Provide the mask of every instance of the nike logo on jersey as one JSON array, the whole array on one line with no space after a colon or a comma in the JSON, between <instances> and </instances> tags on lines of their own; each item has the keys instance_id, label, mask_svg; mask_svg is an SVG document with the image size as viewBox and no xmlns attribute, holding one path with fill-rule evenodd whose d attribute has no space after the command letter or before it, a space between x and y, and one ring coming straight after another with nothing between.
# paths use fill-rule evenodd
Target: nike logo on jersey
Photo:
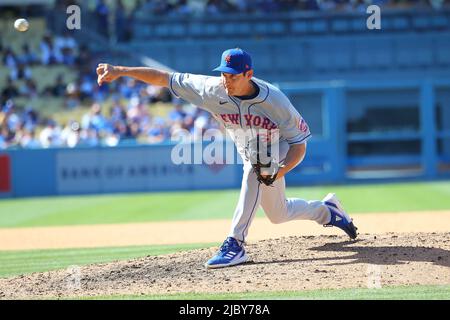
<instances>
[{"instance_id":1,"label":"nike logo on jersey","mask_svg":"<svg viewBox=\"0 0 450 320\"><path fill-rule=\"evenodd\" d=\"M219 101L219 104L222 105L228 103L228 101Z\"/></svg>"}]
</instances>

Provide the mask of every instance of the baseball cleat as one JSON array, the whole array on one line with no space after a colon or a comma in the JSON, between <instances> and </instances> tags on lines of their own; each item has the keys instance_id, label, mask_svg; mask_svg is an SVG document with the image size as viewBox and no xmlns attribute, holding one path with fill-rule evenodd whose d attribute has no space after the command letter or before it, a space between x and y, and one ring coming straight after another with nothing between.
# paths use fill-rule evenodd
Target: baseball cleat
<instances>
[{"instance_id":1,"label":"baseball cleat","mask_svg":"<svg viewBox=\"0 0 450 320\"><path fill-rule=\"evenodd\" d=\"M245 250L243 246L239 244L237 240L229 236L224 242L220 248L216 255L206 262L205 267L210 269L213 268L219 268L232 266L244 263L248 260L248 256L246 255Z\"/></svg>"},{"instance_id":2,"label":"baseball cleat","mask_svg":"<svg viewBox=\"0 0 450 320\"><path fill-rule=\"evenodd\" d=\"M351 239L355 239L357 236L357 229L354 225L352 221L353 221L345 211L334 193L330 193L322 200L327 206L329 210L331 215L331 219L329 223L324 225L326 227L335 226L343 230Z\"/></svg>"}]
</instances>

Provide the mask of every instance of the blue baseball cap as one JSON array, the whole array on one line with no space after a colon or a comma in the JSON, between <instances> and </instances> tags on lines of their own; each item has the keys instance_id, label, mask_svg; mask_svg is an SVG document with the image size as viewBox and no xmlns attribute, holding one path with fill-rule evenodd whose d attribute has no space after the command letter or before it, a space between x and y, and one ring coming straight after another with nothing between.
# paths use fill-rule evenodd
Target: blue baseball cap
<instances>
[{"instance_id":1,"label":"blue baseball cap","mask_svg":"<svg viewBox=\"0 0 450 320\"><path fill-rule=\"evenodd\" d=\"M221 64L216 68L212 71L218 71L226 73L235 74L239 74L252 69L252 62L251 58L249 54L243 50L239 48L229 49L224 51L221 58Z\"/></svg>"}]
</instances>

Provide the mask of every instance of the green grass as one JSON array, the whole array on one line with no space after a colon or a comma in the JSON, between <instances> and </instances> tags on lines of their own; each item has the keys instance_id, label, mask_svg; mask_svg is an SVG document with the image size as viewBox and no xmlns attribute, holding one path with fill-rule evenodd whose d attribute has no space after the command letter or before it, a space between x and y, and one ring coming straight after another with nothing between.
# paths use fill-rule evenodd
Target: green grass
<instances>
[{"instance_id":1,"label":"green grass","mask_svg":"<svg viewBox=\"0 0 450 320\"><path fill-rule=\"evenodd\" d=\"M385 299L394 300L420 300L425 299L429 300L433 299L446 300L450 300L450 285L438 285L434 286L409 286L387 287L376 289L361 288L353 289L327 289L304 291L266 292L252 292L238 293L216 294L205 294L193 293L169 295L118 295L91 297L87 297L82 299L97 299L106 300L110 299L125 300L141 299L154 300L237 300L255 299L258 300L267 299L274 300L281 299L285 300L290 299L298 300L302 299L337 300L381 300Z\"/></svg>"},{"instance_id":2,"label":"green grass","mask_svg":"<svg viewBox=\"0 0 450 320\"><path fill-rule=\"evenodd\" d=\"M87 196L74 196L39 198L9 199L0 200L0 228L69 225L125 223L160 221L216 219L223 218L231 218L238 198L239 190L182 192L164 193L143 193ZM293 188L287 188L287 197L298 197L310 200L323 198L330 191L336 192L350 213L390 212L409 211L450 210L450 182L437 182L423 183L406 183L371 185L329 186ZM264 215L260 209L258 215Z\"/></svg>"},{"instance_id":3,"label":"green grass","mask_svg":"<svg viewBox=\"0 0 450 320\"><path fill-rule=\"evenodd\" d=\"M0 278L10 277L12 276L36 272L44 272L52 270L63 269L75 265L80 266L89 264L110 262L120 260L125 260L147 256L153 256L209 247L219 245L217 244L180 244L182 245L159 246L139 246L117 247L74 249L41 250L19 251L0 251Z\"/></svg>"}]
</instances>

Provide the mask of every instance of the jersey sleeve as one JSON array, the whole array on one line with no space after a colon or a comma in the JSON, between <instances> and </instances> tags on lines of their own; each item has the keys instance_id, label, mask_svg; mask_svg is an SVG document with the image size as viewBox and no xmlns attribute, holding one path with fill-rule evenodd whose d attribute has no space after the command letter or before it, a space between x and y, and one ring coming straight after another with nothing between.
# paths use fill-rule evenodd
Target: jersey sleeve
<instances>
[{"instance_id":1,"label":"jersey sleeve","mask_svg":"<svg viewBox=\"0 0 450 320\"><path fill-rule=\"evenodd\" d=\"M285 111L289 111L287 115L287 120L283 122L279 127L279 131L281 136L285 138L290 145L301 144L306 143L311 137L311 133L308 125L306 122L296 109L289 103L289 107Z\"/></svg>"},{"instance_id":2,"label":"jersey sleeve","mask_svg":"<svg viewBox=\"0 0 450 320\"><path fill-rule=\"evenodd\" d=\"M209 78L203 75L197 75L186 73L179 73L175 72L170 74L169 85L169 89L171 93L177 97L189 102L197 106L201 107L204 105L206 80Z\"/></svg>"}]
</instances>

